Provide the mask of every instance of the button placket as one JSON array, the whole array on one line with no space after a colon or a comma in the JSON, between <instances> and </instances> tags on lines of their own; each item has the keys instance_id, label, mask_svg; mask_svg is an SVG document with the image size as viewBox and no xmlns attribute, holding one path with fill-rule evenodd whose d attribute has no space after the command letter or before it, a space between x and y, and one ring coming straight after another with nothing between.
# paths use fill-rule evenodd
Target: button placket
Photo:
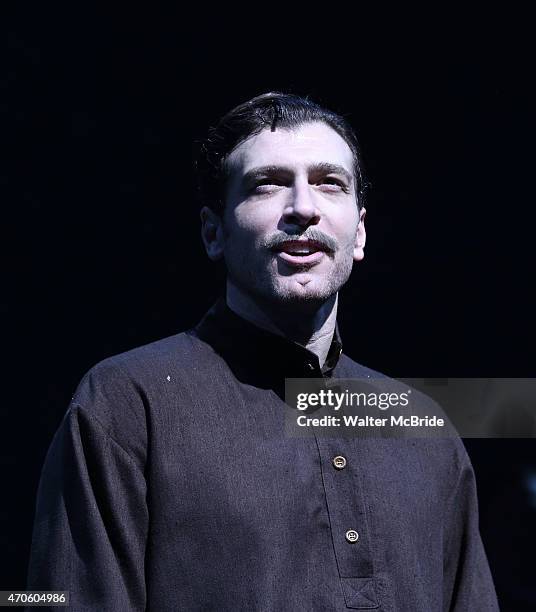
<instances>
[{"instance_id":1,"label":"button placket","mask_svg":"<svg viewBox=\"0 0 536 612\"><path fill-rule=\"evenodd\" d=\"M327 507L330 521L335 554L341 580L362 580L369 581L372 595L366 607L376 607L377 603L373 585L373 562L369 542L365 512L364 495L357 476L354 472L356 468L350 469L354 452L353 441L332 440L316 437L322 461Z\"/></svg>"}]
</instances>

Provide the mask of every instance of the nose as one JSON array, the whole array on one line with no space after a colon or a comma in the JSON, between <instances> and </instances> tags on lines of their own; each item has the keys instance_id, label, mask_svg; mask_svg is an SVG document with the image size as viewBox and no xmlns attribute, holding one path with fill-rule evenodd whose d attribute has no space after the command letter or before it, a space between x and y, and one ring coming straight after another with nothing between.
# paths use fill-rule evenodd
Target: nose
<instances>
[{"instance_id":1,"label":"nose","mask_svg":"<svg viewBox=\"0 0 536 612\"><path fill-rule=\"evenodd\" d=\"M297 180L290 191L288 200L285 204L283 215L284 222L290 225L306 226L318 224L320 220L320 215L315 202L315 197L307 180L298 181Z\"/></svg>"}]
</instances>

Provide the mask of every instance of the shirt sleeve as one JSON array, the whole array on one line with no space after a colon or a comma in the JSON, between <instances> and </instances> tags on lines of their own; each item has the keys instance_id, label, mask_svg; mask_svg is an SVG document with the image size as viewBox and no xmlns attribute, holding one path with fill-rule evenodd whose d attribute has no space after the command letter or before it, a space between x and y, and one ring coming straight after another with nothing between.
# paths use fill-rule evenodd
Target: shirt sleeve
<instances>
[{"instance_id":1,"label":"shirt sleeve","mask_svg":"<svg viewBox=\"0 0 536 612\"><path fill-rule=\"evenodd\" d=\"M446 527L444 535L444 610L451 612L498 612L499 608L493 582L486 555L479 531L478 506L474 472L464 447L461 451L462 465L446 512Z\"/></svg>"},{"instance_id":2,"label":"shirt sleeve","mask_svg":"<svg viewBox=\"0 0 536 612\"><path fill-rule=\"evenodd\" d=\"M146 592L144 576L144 560L148 526L148 513L146 499L146 483L142 468L122 446L112 438L98 419L80 406L73 405L68 410L51 444L41 476L38 492L27 587L30 590L53 590L70 591L70 609L78 611L92 611L145 610Z\"/></svg>"}]
</instances>

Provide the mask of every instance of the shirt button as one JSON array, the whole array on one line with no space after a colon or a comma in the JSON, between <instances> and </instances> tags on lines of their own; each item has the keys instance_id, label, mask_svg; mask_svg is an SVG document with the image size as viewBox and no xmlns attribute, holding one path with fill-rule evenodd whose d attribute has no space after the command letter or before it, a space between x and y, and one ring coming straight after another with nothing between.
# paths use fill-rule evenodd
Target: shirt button
<instances>
[{"instance_id":1,"label":"shirt button","mask_svg":"<svg viewBox=\"0 0 536 612\"><path fill-rule=\"evenodd\" d=\"M347 464L347 459L343 456L335 456L332 461L333 465L337 470L341 470L345 468Z\"/></svg>"},{"instance_id":2,"label":"shirt button","mask_svg":"<svg viewBox=\"0 0 536 612\"><path fill-rule=\"evenodd\" d=\"M348 530L345 535L347 541L351 543L355 543L358 540L359 536L358 532L354 530Z\"/></svg>"}]
</instances>

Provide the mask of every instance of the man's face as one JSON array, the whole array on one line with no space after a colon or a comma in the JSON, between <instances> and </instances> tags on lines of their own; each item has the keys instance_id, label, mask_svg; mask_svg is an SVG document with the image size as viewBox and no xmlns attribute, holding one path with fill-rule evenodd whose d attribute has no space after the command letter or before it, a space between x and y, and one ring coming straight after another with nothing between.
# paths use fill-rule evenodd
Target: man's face
<instances>
[{"instance_id":1,"label":"man's face","mask_svg":"<svg viewBox=\"0 0 536 612\"><path fill-rule=\"evenodd\" d=\"M362 260L365 237L364 223L359 214L355 193L352 152L344 139L324 123L307 123L295 129L265 130L238 145L227 158L228 176L225 210L221 234L222 250L225 259L229 281L254 298L282 302L323 302L338 291L348 278L354 261Z\"/></svg>"}]
</instances>

